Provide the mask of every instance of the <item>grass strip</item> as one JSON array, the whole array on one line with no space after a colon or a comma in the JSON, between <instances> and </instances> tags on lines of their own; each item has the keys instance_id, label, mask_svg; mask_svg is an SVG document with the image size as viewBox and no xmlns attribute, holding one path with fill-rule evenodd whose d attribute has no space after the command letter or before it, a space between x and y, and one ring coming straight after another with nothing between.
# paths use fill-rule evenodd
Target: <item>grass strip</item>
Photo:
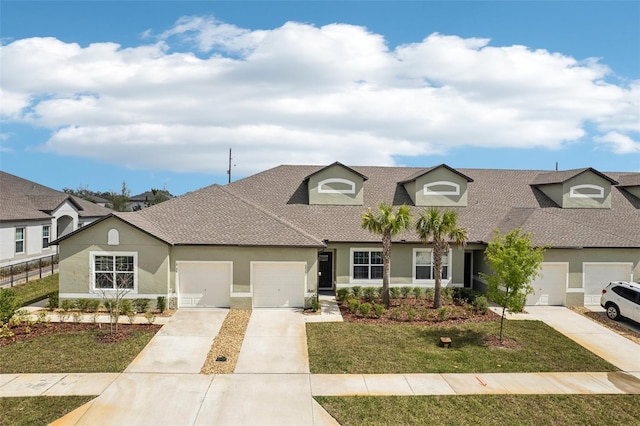
<instances>
[{"instance_id":1,"label":"grass strip","mask_svg":"<svg viewBox=\"0 0 640 426\"><path fill-rule=\"evenodd\" d=\"M63 416L91 400L96 396L38 396L36 397L10 397L0 398L0 426L21 426L44 425L48 424Z\"/></svg>"},{"instance_id":2,"label":"grass strip","mask_svg":"<svg viewBox=\"0 0 640 426\"><path fill-rule=\"evenodd\" d=\"M640 424L640 395L466 395L462 396L392 396L314 397L342 426L357 425L494 425L498 426L511 425L598 425L606 424L633 425Z\"/></svg>"},{"instance_id":3,"label":"grass strip","mask_svg":"<svg viewBox=\"0 0 640 426\"><path fill-rule=\"evenodd\" d=\"M246 330L251 314L251 310L243 310L231 309L227 315L221 327L220 331L213 341L212 346L202 367L201 373L206 374L229 374L234 372ZM227 361L215 361L219 357L225 357Z\"/></svg>"},{"instance_id":4,"label":"grass strip","mask_svg":"<svg viewBox=\"0 0 640 426\"><path fill-rule=\"evenodd\" d=\"M540 321L511 321L506 325L505 336L515 342L515 348L496 347L486 344L486 339L499 333L499 321L469 323L457 326L443 327L408 325L373 325L349 323L307 323L307 334L311 372L317 374L430 373L536 372L617 371L615 367ZM448 349L442 348L439 343L441 335L452 338L452 347Z\"/></svg>"},{"instance_id":5,"label":"grass strip","mask_svg":"<svg viewBox=\"0 0 640 426\"><path fill-rule=\"evenodd\" d=\"M110 342L101 341L101 337L107 334L109 330L94 328L78 331L48 334L9 344L0 348L0 358L2 362L2 373L80 373L103 372L122 372L135 358L155 334L159 328L158 326L144 326L132 331L125 337Z\"/></svg>"},{"instance_id":6,"label":"grass strip","mask_svg":"<svg viewBox=\"0 0 640 426\"><path fill-rule=\"evenodd\" d=\"M47 298L50 293L59 291L59 276L57 273L41 279L34 280L24 284L15 286L10 288L16 293L16 299L20 306L25 306L43 299Z\"/></svg>"}]
</instances>

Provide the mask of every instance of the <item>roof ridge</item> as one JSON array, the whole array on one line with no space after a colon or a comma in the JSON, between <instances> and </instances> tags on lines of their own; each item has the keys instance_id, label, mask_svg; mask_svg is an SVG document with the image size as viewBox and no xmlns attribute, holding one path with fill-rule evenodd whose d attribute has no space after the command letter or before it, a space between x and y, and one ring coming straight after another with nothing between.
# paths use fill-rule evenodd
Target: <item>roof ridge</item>
<instances>
[{"instance_id":1,"label":"roof ridge","mask_svg":"<svg viewBox=\"0 0 640 426\"><path fill-rule=\"evenodd\" d=\"M274 213L262 206L254 202L249 200L242 196L230 190L228 186L219 186L218 188L229 195L258 210L266 214L270 217L276 220L282 224L297 232L306 237L316 241L323 245L325 244L321 239L317 237L289 222L283 219Z\"/></svg>"}]
</instances>

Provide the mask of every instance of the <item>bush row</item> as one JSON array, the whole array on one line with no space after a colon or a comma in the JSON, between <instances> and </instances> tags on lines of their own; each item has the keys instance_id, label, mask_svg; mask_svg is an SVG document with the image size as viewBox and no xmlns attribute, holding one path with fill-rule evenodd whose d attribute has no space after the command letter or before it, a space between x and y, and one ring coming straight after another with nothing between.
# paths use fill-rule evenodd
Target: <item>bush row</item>
<instances>
[{"instance_id":1,"label":"bush row","mask_svg":"<svg viewBox=\"0 0 640 426\"><path fill-rule=\"evenodd\" d=\"M147 298L127 299L120 299L117 307L114 301L107 299L90 299L86 298L74 299L64 299L59 303L57 292L49 295L49 302L47 306L48 310L53 310L59 307L64 311L69 311L76 310L89 313L95 313L103 306L108 312L117 309L123 314L127 315L133 313L144 313L150 310L152 300ZM156 308L161 314L166 308L166 299L160 295L156 300Z\"/></svg>"}]
</instances>

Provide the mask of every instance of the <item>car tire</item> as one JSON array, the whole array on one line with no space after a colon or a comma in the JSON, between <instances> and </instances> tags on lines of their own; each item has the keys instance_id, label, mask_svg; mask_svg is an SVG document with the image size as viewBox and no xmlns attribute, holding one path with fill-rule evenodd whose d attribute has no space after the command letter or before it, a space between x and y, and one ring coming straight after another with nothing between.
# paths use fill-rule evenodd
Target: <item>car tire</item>
<instances>
[{"instance_id":1,"label":"car tire","mask_svg":"<svg viewBox=\"0 0 640 426\"><path fill-rule=\"evenodd\" d=\"M608 318L612 320L617 321L620 319L620 312L618 306L612 303L606 305L606 314Z\"/></svg>"}]
</instances>

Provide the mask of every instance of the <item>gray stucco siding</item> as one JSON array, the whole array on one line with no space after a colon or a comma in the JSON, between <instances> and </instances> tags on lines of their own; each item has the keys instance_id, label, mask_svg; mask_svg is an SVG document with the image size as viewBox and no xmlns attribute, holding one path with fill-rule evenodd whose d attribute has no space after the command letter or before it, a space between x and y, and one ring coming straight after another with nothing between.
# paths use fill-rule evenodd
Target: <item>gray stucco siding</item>
<instances>
[{"instance_id":1,"label":"gray stucco siding","mask_svg":"<svg viewBox=\"0 0 640 426\"><path fill-rule=\"evenodd\" d=\"M390 285L398 286L407 285L412 285L433 286L433 284L425 283L415 283L413 277L413 250L431 248L427 245L400 243L393 243L391 251L390 272ZM351 279L352 257L352 249L374 249L382 252L382 247L381 243L346 243L340 244L336 243L330 245L329 249L335 249L335 272L334 270L336 284L339 286L350 286L354 285L367 286L370 284L360 282L354 283ZM451 284L462 284L464 281L464 249L452 247L451 272L452 275ZM372 281L370 286L378 286L380 283Z\"/></svg>"},{"instance_id":2,"label":"gray stucco siding","mask_svg":"<svg viewBox=\"0 0 640 426\"><path fill-rule=\"evenodd\" d=\"M94 294L91 290L91 252L102 252L118 254L118 252L137 253L137 289L136 294L143 298L146 293L151 297L168 294L169 246L161 241L146 234L117 219L110 218L91 227L62 241L59 246L60 262L60 294L75 294L85 293ZM108 244L108 232L113 229L117 230L119 235L119 244Z\"/></svg>"}]
</instances>

